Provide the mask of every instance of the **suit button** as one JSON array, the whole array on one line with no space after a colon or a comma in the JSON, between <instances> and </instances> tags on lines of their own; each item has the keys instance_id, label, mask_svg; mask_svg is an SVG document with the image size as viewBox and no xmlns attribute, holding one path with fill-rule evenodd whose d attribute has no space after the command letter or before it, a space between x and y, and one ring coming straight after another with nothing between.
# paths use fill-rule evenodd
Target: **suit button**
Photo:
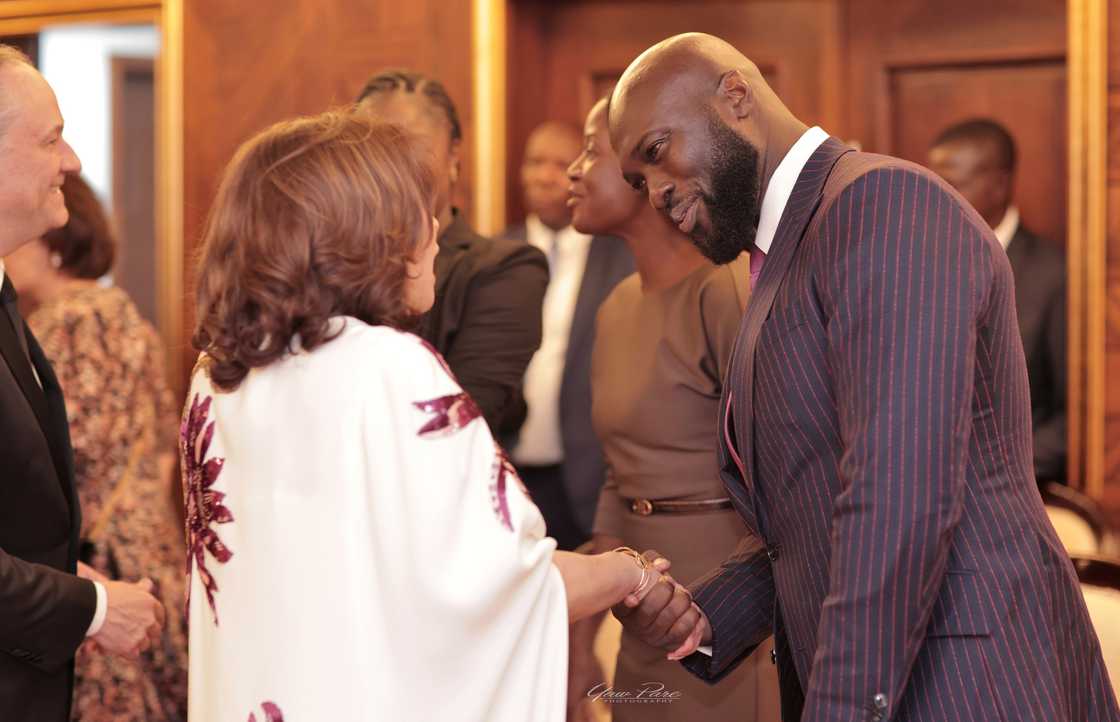
<instances>
[{"instance_id":1,"label":"suit button","mask_svg":"<svg viewBox=\"0 0 1120 722\"><path fill-rule=\"evenodd\" d=\"M777 663L777 656L776 649L771 649L770 654L770 659L772 664L776 665Z\"/></svg>"},{"instance_id":2,"label":"suit button","mask_svg":"<svg viewBox=\"0 0 1120 722\"><path fill-rule=\"evenodd\" d=\"M780 545L775 545L768 548L766 553L768 557L771 562L776 562L780 555Z\"/></svg>"}]
</instances>

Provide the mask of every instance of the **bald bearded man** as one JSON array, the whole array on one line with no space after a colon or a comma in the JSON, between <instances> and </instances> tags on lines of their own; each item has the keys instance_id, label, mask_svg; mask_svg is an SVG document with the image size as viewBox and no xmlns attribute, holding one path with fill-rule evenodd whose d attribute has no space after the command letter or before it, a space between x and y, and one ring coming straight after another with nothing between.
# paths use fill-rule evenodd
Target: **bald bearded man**
<instances>
[{"instance_id":1,"label":"bald bearded man","mask_svg":"<svg viewBox=\"0 0 1120 722\"><path fill-rule=\"evenodd\" d=\"M626 177L718 264L750 251L753 289L724 385L719 424L721 475L736 508L763 545L749 541L690 590L662 583L638 607L615 610L629 630L671 652L698 676L716 682L773 632L786 720L1116 721L1120 715L1072 566L1046 517L1033 479L1030 402L1009 263L990 227L957 193L929 171L898 159L854 151L817 128L809 129L788 110L747 58L717 37L687 33L643 52L624 73L610 101L611 138Z\"/></svg>"}]
</instances>

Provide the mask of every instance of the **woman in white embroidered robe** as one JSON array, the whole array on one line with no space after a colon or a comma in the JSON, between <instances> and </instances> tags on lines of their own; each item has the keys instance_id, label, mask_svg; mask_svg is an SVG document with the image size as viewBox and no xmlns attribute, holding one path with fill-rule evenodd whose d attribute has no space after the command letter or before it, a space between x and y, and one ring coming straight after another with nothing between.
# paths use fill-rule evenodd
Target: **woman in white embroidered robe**
<instances>
[{"instance_id":1,"label":"woman in white embroidered robe","mask_svg":"<svg viewBox=\"0 0 1120 722\"><path fill-rule=\"evenodd\" d=\"M644 562L619 551L590 557L560 552L476 407L434 351L402 328L433 304L436 228L425 156L402 130L341 112L277 124L244 145L228 168L207 226L199 275L195 344L202 352L189 391L181 432L187 510L190 643L190 719L204 722L395 720L559 721L565 716L567 623L644 593L659 576Z\"/></svg>"}]
</instances>

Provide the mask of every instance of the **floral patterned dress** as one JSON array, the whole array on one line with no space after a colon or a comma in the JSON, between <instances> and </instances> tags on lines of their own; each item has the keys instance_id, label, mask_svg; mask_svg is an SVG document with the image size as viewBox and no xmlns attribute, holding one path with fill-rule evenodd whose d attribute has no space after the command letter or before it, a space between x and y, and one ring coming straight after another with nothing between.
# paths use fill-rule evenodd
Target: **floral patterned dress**
<instances>
[{"instance_id":1,"label":"floral patterned dress","mask_svg":"<svg viewBox=\"0 0 1120 722\"><path fill-rule=\"evenodd\" d=\"M181 613L184 594L182 532L175 508L167 460L175 458L177 409L165 379L162 345L153 327L144 320L123 290L92 285L75 285L31 314L28 321L57 374L66 401L82 515L83 561L109 577L128 581L151 578L168 613L162 641L137 661L78 650L72 719L84 722L180 722L186 719L186 624ZM110 500L129 467L129 479Z\"/></svg>"},{"instance_id":2,"label":"floral patterned dress","mask_svg":"<svg viewBox=\"0 0 1120 722\"><path fill-rule=\"evenodd\" d=\"M190 719L208 722L356 722L370 720L453 720L457 722L563 722L566 690L567 614L563 582L552 560L556 542L545 536L544 522L472 400L455 381L438 354L416 336L339 317L336 338L310 352L298 351L250 374L235 390L222 393L211 385L205 355L195 369L181 427L181 450L186 492L190 585Z\"/></svg>"}]
</instances>

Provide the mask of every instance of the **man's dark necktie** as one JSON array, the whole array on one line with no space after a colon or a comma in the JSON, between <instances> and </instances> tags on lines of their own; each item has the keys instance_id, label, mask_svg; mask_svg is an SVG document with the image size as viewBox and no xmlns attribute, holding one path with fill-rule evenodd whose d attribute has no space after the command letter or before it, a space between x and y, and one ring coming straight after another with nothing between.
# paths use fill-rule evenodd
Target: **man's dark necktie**
<instances>
[{"instance_id":1,"label":"man's dark necktie","mask_svg":"<svg viewBox=\"0 0 1120 722\"><path fill-rule=\"evenodd\" d=\"M0 318L0 349L12 372L32 407L41 424L45 424L47 420L47 408L46 397L34 372L25 331L25 325L17 307L18 296L10 280L6 276L0 288L0 302L4 310L4 318Z\"/></svg>"},{"instance_id":2,"label":"man's dark necktie","mask_svg":"<svg viewBox=\"0 0 1120 722\"><path fill-rule=\"evenodd\" d=\"M17 339L19 347L24 358L30 367L31 362L23 321L18 309L18 295L10 281L5 274L0 291L0 300Z\"/></svg>"}]
</instances>

